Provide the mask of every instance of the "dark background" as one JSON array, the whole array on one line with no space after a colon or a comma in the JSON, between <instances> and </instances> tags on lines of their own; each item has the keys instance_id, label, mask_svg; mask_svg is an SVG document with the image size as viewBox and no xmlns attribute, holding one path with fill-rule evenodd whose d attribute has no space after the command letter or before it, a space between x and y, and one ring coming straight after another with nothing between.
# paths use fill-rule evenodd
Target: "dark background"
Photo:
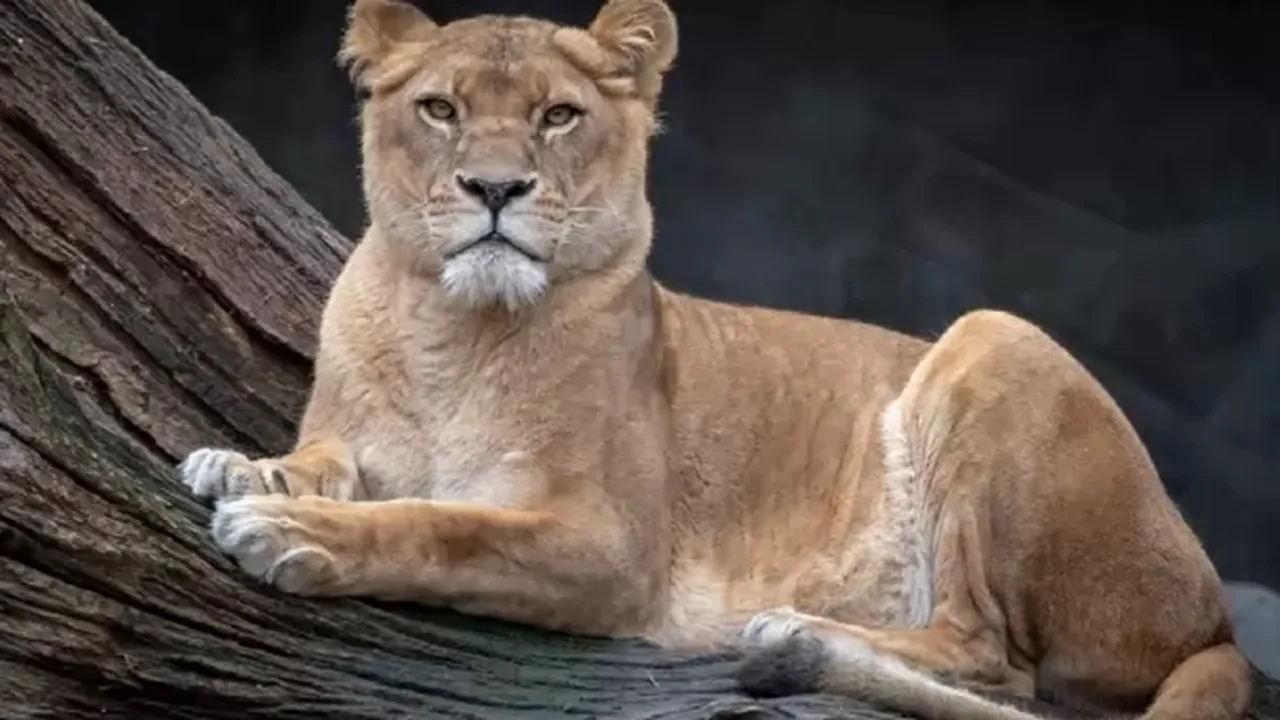
<instances>
[{"instance_id":1,"label":"dark background","mask_svg":"<svg viewBox=\"0 0 1280 720\"><path fill-rule=\"evenodd\" d=\"M866 320L933 336L962 312L980 306L1009 308L1045 326L1093 370L1130 415L1154 455L1166 484L1228 580L1252 580L1280 589L1280 313L1280 55L1275 40L1280 11L1269 2L1187 3L1171 9L1134 1L1101 8L1068 0L995 3L672 0L681 22L681 50L664 102L669 131L655 143L651 188L659 231L651 268L669 286L706 295ZM157 63L231 124L341 230L356 238L363 225L353 91L334 64L345 0L97 0L91 3ZM482 11L523 12L586 25L599 0L419 2L439 22Z\"/></svg>"}]
</instances>

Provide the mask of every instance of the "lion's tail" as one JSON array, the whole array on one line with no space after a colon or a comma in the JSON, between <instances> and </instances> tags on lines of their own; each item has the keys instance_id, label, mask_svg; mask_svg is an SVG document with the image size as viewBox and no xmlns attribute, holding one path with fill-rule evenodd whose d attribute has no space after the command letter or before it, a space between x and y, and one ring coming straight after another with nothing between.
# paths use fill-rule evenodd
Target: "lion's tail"
<instances>
[{"instance_id":1,"label":"lion's tail","mask_svg":"<svg viewBox=\"0 0 1280 720\"><path fill-rule=\"evenodd\" d=\"M751 695L769 697L817 692L827 692L852 697L915 716L923 720L1044 720L1038 716L1009 705L1002 704L960 688L945 684L897 659L865 648L825 642L814 636L797 635L783 642L767 646L750 655L738 672L738 684Z\"/></svg>"},{"instance_id":2,"label":"lion's tail","mask_svg":"<svg viewBox=\"0 0 1280 720\"><path fill-rule=\"evenodd\" d=\"M771 697L816 692L828 692L864 700L927 720L1044 720L1041 716L944 683L898 659L862 647L825 642L814 636L797 635L782 643L767 646L749 657L738 672L739 685L751 695ZM1251 702L1252 682L1250 665L1235 645L1228 641L1202 650L1185 659L1165 678L1141 720L1240 720Z\"/></svg>"},{"instance_id":3,"label":"lion's tail","mask_svg":"<svg viewBox=\"0 0 1280 720\"><path fill-rule=\"evenodd\" d=\"M1142 720L1236 720L1243 716L1250 703L1252 690L1251 667L1234 643L1226 642L1205 649L1189 657L1177 666L1163 682L1157 691L1154 700L1143 716Z\"/></svg>"}]
</instances>

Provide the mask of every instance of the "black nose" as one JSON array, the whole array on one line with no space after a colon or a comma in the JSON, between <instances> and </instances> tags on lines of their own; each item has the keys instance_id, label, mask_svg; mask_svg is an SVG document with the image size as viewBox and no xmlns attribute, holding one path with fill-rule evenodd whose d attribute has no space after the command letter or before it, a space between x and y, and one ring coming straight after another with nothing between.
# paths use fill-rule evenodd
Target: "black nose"
<instances>
[{"instance_id":1,"label":"black nose","mask_svg":"<svg viewBox=\"0 0 1280 720\"><path fill-rule=\"evenodd\" d=\"M532 190L536 182L535 179L491 181L478 178L458 175L457 181L462 190L477 198L490 210L496 212L514 199L527 194Z\"/></svg>"}]
</instances>

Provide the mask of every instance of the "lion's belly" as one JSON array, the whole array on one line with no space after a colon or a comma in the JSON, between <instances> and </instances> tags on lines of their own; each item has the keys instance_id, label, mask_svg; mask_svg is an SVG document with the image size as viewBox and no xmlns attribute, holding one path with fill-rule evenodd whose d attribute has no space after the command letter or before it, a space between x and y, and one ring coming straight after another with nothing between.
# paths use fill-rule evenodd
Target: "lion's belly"
<instances>
[{"instance_id":1,"label":"lion's belly","mask_svg":"<svg viewBox=\"0 0 1280 720\"><path fill-rule=\"evenodd\" d=\"M927 494L927 482L911 465L911 443L902 421L900 400L894 399L881 410L878 419L880 453L878 493L868 500L874 507L850 534L849 540L826 566L817 565L801 585L795 605L800 610L849 623L882 627L924 627L933 613L936 542L936 511Z\"/></svg>"},{"instance_id":2,"label":"lion's belly","mask_svg":"<svg viewBox=\"0 0 1280 720\"><path fill-rule=\"evenodd\" d=\"M827 496L834 502L849 504L843 509L791 501L774 494L775 504L764 511L769 517L742 516L680 544L685 551L673 562L667 613L657 639L670 644L698 643L733 638L754 613L782 606L852 624L882 627L922 627L928 623L933 611L936 525L923 481L909 465L908 440L902 426L899 402L891 402L880 413L875 431L881 446L875 464L855 471L858 477L831 477L834 485L867 483L868 493L834 492ZM811 491L825 481L792 483ZM740 538L732 549L726 550L724 538ZM790 514L779 511L791 504Z\"/></svg>"},{"instance_id":3,"label":"lion's belly","mask_svg":"<svg viewBox=\"0 0 1280 720\"><path fill-rule=\"evenodd\" d=\"M735 642L743 627L756 613L784 606L847 623L873 627L919 627L926 624L932 611L932 558L911 539L893 545L884 535L857 540L839 557L834 553L814 561L794 563L794 571L779 568L732 580L730 574L706 564L677 562L672 573L666 614L661 625L650 634L655 641L672 646L712 646ZM764 582L762 577L777 577L775 583ZM882 527L868 528L868 536Z\"/></svg>"}]
</instances>

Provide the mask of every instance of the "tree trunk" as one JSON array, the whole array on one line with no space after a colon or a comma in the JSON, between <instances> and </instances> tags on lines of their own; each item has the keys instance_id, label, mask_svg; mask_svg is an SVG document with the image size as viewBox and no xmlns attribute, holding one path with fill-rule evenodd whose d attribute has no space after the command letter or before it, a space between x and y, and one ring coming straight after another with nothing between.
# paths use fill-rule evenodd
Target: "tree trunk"
<instances>
[{"instance_id":1,"label":"tree trunk","mask_svg":"<svg viewBox=\"0 0 1280 720\"><path fill-rule=\"evenodd\" d=\"M187 495L172 466L191 449L205 445L233 446L255 454L287 451L306 395L317 320L327 289L351 247L243 142L78 0L0 0L0 718L490 717L895 717L840 698L812 697L754 703L732 691L733 656L676 657L636 643L581 639L421 608L350 600L308 600L285 596L253 583L214 550L205 533L209 510ZM1276 710L1274 693L1259 701Z\"/></svg>"}]
</instances>

